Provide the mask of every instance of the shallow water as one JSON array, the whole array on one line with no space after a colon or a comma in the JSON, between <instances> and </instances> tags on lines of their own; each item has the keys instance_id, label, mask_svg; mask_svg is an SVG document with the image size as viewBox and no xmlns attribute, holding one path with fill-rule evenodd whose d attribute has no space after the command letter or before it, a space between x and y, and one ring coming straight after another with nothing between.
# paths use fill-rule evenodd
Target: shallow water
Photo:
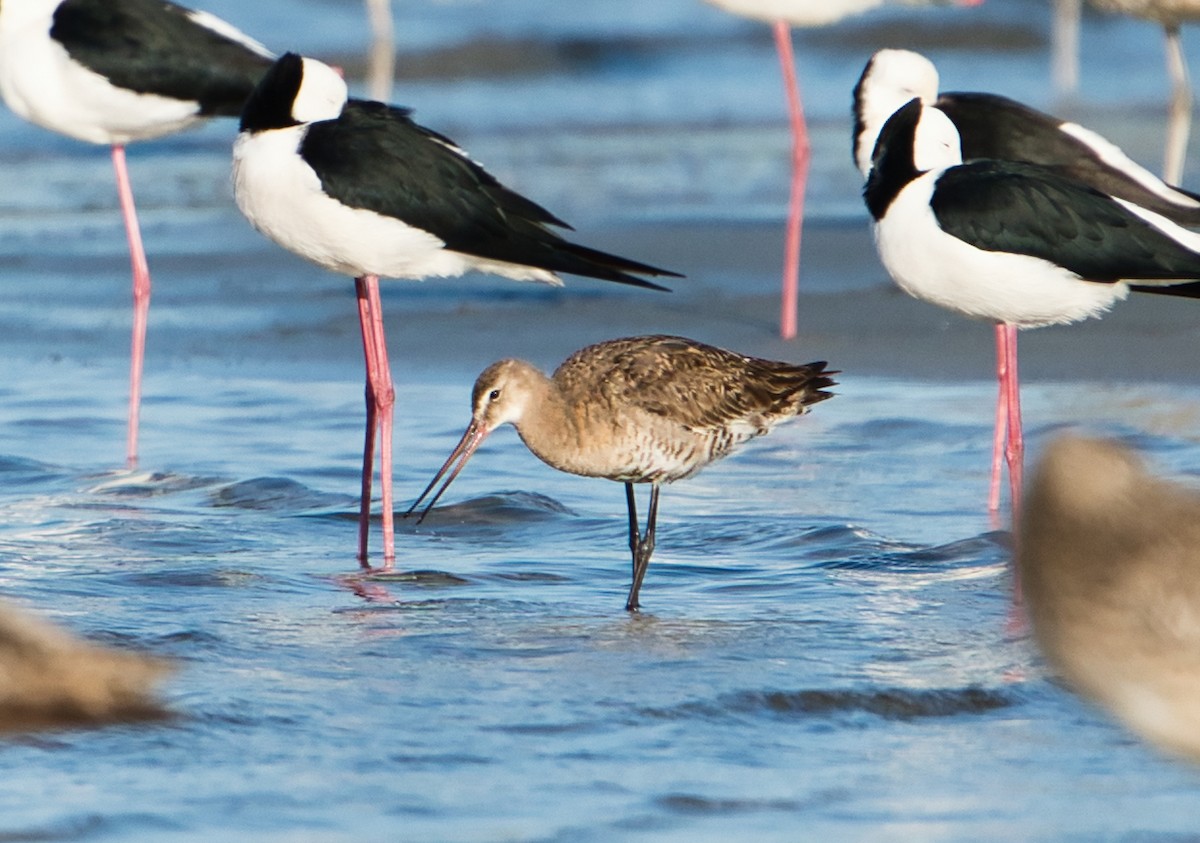
<instances>
[{"instance_id":1,"label":"shallow water","mask_svg":"<svg viewBox=\"0 0 1200 843\"><path fill-rule=\"evenodd\" d=\"M557 473L535 460L509 429L492 436L425 523L400 522L396 573L361 575L353 557L362 411L361 365L350 284L291 259L250 231L229 202L227 125L132 150L131 162L156 283L147 366L141 471L122 472L127 330L127 264L104 152L52 138L0 114L0 366L0 584L4 595L100 642L173 656L182 666L164 695L177 716L167 724L44 734L0 742L0 840L499 840L1002 840L1193 839L1200 816L1200 787L1192 769L1163 759L1057 686L1009 617L1009 535L983 512L994 388L985 377L961 383L845 372L836 398L692 479L663 491L658 546L635 618L621 611L629 577L621 486ZM496 36L591 49L589 60L498 75L470 72L408 80L397 98L461 140L500 175L575 223L589 243L618 227L702 221L774 224L782 213L787 147L768 32L686 0L568 3L398 3L400 39L427 53ZM466 424L472 378L511 344L476 350L463 332L481 310L512 324L512 346L545 331L537 362L549 366L585 340L656 328L636 305L647 294L578 281L559 292L475 279L386 288L389 330L414 352L393 355L398 383L397 497L409 501L433 475ZM1107 383L1094 376L1028 385L1024 394L1031 449L1076 420L1138 447L1165 473L1200 476L1200 385ZM882 30L863 23L800 37L817 145L810 211L816 223L864 225L845 134L849 89ZM1160 40L1152 28L1088 17L1081 108L1156 160ZM977 59L955 44L977 37L961 12L930 12L931 51L956 88L995 88L1002 69L1017 95L1046 106L1043 6L996 0L977 19L998 45ZM273 44L348 54L361 44L357 3L213 3L209 7ZM769 341L774 314L738 326L722 312L775 288L774 255L679 284L675 300L713 340L735 328ZM806 290L848 290L867 282L835 267L805 276ZM581 298L610 323L547 326ZM1116 42L1130 45L1109 75L1097 70ZM824 352L802 341L789 355L812 360Z\"/></svg>"},{"instance_id":2,"label":"shallow water","mask_svg":"<svg viewBox=\"0 0 1200 843\"><path fill-rule=\"evenodd\" d=\"M182 660L166 699L179 716L171 723L9 740L0 753L10 774L0 799L9 839L166 839L237 834L252 839L662 839L762 838L1099 839L1114 832L1189 835L1200 808L1194 773L1156 756L1050 682L1023 636L1008 633L1007 534L990 530L982 511L989 390L983 385L940 389L919 415L895 408L914 383L861 377L815 412L663 495L659 544L637 618L620 611L628 578L620 486L555 473L532 458L511 433L494 435L425 524L402 523L397 573L360 576L352 559L357 404L319 398L327 386L247 379L238 370L184 378L200 411L178 434L190 447L157 472L113 472L85 453L110 451L119 400L63 410L84 395L5 403L0 429L71 446L56 462L12 456L0 463L0 546L5 592L101 642L150 650ZM406 452L397 482L411 496L448 451L461 419L466 385L423 381L400 390ZM1147 387L1097 421L1179 473L1200 470L1198 448L1176 436L1147 433L1146 408L1200 407L1199 392ZM1035 442L1057 423L1058 390L1028 390ZM1067 406L1092 401L1092 386L1065 387ZM279 445L267 419L288 429Z\"/></svg>"}]
</instances>

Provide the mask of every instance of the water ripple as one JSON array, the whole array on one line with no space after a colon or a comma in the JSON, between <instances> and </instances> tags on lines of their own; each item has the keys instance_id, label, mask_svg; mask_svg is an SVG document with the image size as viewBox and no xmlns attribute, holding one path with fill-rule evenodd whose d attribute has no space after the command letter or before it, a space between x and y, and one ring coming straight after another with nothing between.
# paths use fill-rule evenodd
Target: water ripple
<instances>
[{"instance_id":1,"label":"water ripple","mask_svg":"<svg viewBox=\"0 0 1200 843\"><path fill-rule=\"evenodd\" d=\"M576 516L575 512L553 498L543 494L524 491L504 491L456 503L440 506L430 510L421 525L446 529L515 524L552 520L560 516ZM418 525L412 521L414 532Z\"/></svg>"},{"instance_id":2,"label":"water ripple","mask_svg":"<svg viewBox=\"0 0 1200 843\"><path fill-rule=\"evenodd\" d=\"M99 643L107 644L120 648L141 651L148 651L178 659L200 659L200 652L210 653L219 651L226 643L225 639L214 633L198 629L182 629L177 631L154 634L141 633L134 634L112 630L103 630L90 634L89 638Z\"/></svg>"},{"instance_id":3,"label":"water ripple","mask_svg":"<svg viewBox=\"0 0 1200 843\"><path fill-rule=\"evenodd\" d=\"M926 573L937 570L950 571L956 568L990 567L1005 561L1011 553L1011 540L1008 532L995 531L941 545L898 547L891 550L852 554L838 559L830 559L819 563L817 567L835 570L875 570L911 571Z\"/></svg>"},{"instance_id":4,"label":"water ripple","mask_svg":"<svg viewBox=\"0 0 1200 843\"><path fill-rule=\"evenodd\" d=\"M33 488L45 481L62 477L64 473L62 469L52 465L34 460L8 455L0 455L0 476L3 476L5 485L10 488L17 487L22 489Z\"/></svg>"},{"instance_id":5,"label":"water ripple","mask_svg":"<svg viewBox=\"0 0 1200 843\"><path fill-rule=\"evenodd\" d=\"M320 492L294 480L283 477L261 477L227 484L210 492L209 501L214 508L231 508L262 511L299 511L346 505L348 497Z\"/></svg>"},{"instance_id":6,"label":"water ripple","mask_svg":"<svg viewBox=\"0 0 1200 843\"><path fill-rule=\"evenodd\" d=\"M362 581L382 583L399 583L422 587L438 588L469 585L471 580L446 571L432 570L414 570L398 571L372 570L353 577ZM352 578L343 578L344 583Z\"/></svg>"},{"instance_id":7,"label":"water ripple","mask_svg":"<svg viewBox=\"0 0 1200 843\"><path fill-rule=\"evenodd\" d=\"M203 488L219 482L218 478L197 476L168 472L143 472L122 470L99 475L87 490L93 494L117 497L142 498L154 497Z\"/></svg>"},{"instance_id":8,"label":"water ripple","mask_svg":"<svg viewBox=\"0 0 1200 843\"><path fill-rule=\"evenodd\" d=\"M162 816L146 813L112 813L103 815L87 813L67 817L49 825L9 830L0 830L0 843L50 843L54 841L71 841L95 839L112 835L119 837L136 832L145 833L163 833L184 831L188 826L169 820Z\"/></svg>"},{"instance_id":9,"label":"water ripple","mask_svg":"<svg viewBox=\"0 0 1200 843\"><path fill-rule=\"evenodd\" d=\"M452 754L442 753L430 753L426 754L396 754L390 757L391 761L406 768L438 770L445 768L450 768L466 766L481 766L494 764L497 760L476 755L457 753Z\"/></svg>"},{"instance_id":10,"label":"water ripple","mask_svg":"<svg viewBox=\"0 0 1200 843\"><path fill-rule=\"evenodd\" d=\"M128 585L161 588L217 588L222 589L233 588L244 589L253 587L268 579L258 572L224 568L194 567L168 567L149 571L126 572L119 575L121 580Z\"/></svg>"},{"instance_id":11,"label":"water ripple","mask_svg":"<svg viewBox=\"0 0 1200 843\"><path fill-rule=\"evenodd\" d=\"M741 691L723 695L715 700L692 702L664 709L643 709L645 715L660 719L721 718L744 715L795 718L829 717L840 715L868 714L886 720L907 720L980 714L1015 705L1021 701L1011 692L973 686L959 689L908 689L902 688L855 690Z\"/></svg>"},{"instance_id":12,"label":"water ripple","mask_svg":"<svg viewBox=\"0 0 1200 843\"><path fill-rule=\"evenodd\" d=\"M687 815L727 814L766 811L793 813L806 807L805 802L785 799L759 799L717 798L685 793L674 793L659 797L655 800L658 806L670 812Z\"/></svg>"}]
</instances>

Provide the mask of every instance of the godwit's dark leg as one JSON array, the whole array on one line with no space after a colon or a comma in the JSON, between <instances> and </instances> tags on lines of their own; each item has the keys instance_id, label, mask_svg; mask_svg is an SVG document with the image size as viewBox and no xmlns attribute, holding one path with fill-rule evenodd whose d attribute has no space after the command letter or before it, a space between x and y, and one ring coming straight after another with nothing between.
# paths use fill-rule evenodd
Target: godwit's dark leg
<instances>
[{"instance_id":1,"label":"godwit's dark leg","mask_svg":"<svg viewBox=\"0 0 1200 843\"><path fill-rule=\"evenodd\" d=\"M370 500L370 476L372 471L374 430L378 428L380 443L380 478L384 568L389 568L394 561L394 515L392 503L392 442L393 410L395 398L386 346L377 276L368 275L356 280L362 328L366 368L368 407L364 452L363 500L360 505L360 563L366 564L366 532L369 528Z\"/></svg>"},{"instance_id":2,"label":"godwit's dark leg","mask_svg":"<svg viewBox=\"0 0 1200 843\"><path fill-rule=\"evenodd\" d=\"M629 547L631 552L632 564L632 575L631 584L636 578L637 564L640 541L640 527L638 522L636 501L633 484L627 481L624 485L626 496L628 516Z\"/></svg>"},{"instance_id":3,"label":"godwit's dark leg","mask_svg":"<svg viewBox=\"0 0 1200 843\"><path fill-rule=\"evenodd\" d=\"M145 345L151 289L151 281L137 217L126 162L124 145L113 145L112 158L116 179L119 202L126 230L132 266L133 318L131 345L130 389L127 430L127 467L133 469L137 465L140 406Z\"/></svg>"},{"instance_id":4,"label":"godwit's dark leg","mask_svg":"<svg viewBox=\"0 0 1200 843\"><path fill-rule=\"evenodd\" d=\"M634 556L634 564L633 579L626 607L627 611L632 611L638 609L640 605L638 599L640 588L655 546L655 537L659 490L658 483L651 483L651 489L646 528L644 533L637 541ZM632 490L627 493L632 497Z\"/></svg>"},{"instance_id":5,"label":"godwit's dark leg","mask_svg":"<svg viewBox=\"0 0 1200 843\"><path fill-rule=\"evenodd\" d=\"M1007 438L1008 407L1007 402L1008 394L1005 377L1007 358L1007 340L1006 325L998 322L995 326L997 385L998 389L994 427L990 482L988 500L988 511L998 514L1000 502L1001 475Z\"/></svg>"},{"instance_id":6,"label":"godwit's dark leg","mask_svg":"<svg viewBox=\"0 0 1200 843\"><path fill-rule=\"evenodd\" d=\"M792 339L797 333L798 292L801 233L806 185L810 159L810 144L796 74L790 26L783 20L774 23L774 35L782 69L792 136L792 171L788 217L785 241L780 330L784 339Z\"/></svg>"}]
</instances>

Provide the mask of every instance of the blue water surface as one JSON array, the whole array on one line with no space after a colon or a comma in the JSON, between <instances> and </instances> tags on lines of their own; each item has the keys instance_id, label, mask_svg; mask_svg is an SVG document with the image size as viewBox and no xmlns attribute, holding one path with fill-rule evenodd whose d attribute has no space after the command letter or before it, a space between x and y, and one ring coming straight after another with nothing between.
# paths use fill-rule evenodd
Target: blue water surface
<instances>
[{"instance_id":1,"label":"blue water surface","mask_svg":"<svg viewBox=\"0 0 1200 843\"><path fill-rule=\"evenodd\" d=\"M363 398L352 285L290 257L249 229L232 204L228 181L229 123L132 149L130 160L156 283L147 366L141 468L122 471L129 272L105 151L56 138L1 113L0 146L0 589L5 597L98 642L174 658L179 670L163 689L170 722L5 738L0 744L0 840L663 840L1189 840L1200 826L1200 781L1191 768L1163 758L1058 686L1010 615L1010 535L984 511L994 390L986 357L973 380L926 379L898 372L843 373L836 398L663 495L657 548L636 617L621 611L630 576L621 486L557 473L534 459L509 428L492 436L425 523L400 522L396 571L361 573L354 557ZM395 4L401 70L395 98L606 248L631 250L614 232L638 231L647 250L687 226L778 226L786 205L788 140L770 31L690 0L553 3L542 0L406 0ZM1090 117L1156 167L1166 93L1156 27L1088 14L1083 32L1083 89L1067 102L1048 89L1048 10L1042 3L992 0L979 9L894 10L796 38L814 140L810 225L866 228L849 151L849 90L873 48L910 43L936 58L950 87L995 90ZM661 328L639 292L574 280L561 292L475 278L385 289L397 384L397 498L410 501L445 458L468 420L471 380L491 359L526 349L545 367L591 339ZM1031 449L1078 419L1145 452L1161 472L1200 474L1197 383L1108 383L1100 371L1025 388ZM273 46L350 61L367 43L361 6L348 0L212 0L204 5ZM747 309L776 286L775 242L769 255L718 255L730 267L677 285L676 305L705 337L771 342L775 313ZM806 274L807 293L870 289L882 272L862 256ZM820 358L819 343L803 337L788 356Z\"/></svg>"}]
</instances>

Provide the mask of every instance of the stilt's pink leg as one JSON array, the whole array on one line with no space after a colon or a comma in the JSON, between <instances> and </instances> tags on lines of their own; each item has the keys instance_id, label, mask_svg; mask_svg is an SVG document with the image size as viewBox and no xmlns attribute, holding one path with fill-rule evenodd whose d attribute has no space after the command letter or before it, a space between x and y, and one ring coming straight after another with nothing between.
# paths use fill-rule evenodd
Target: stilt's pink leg
<instances>
[{"instance_id":1,"label":"stilt's pink leg","mask_svg":"<svg viewBox=\"0 0 1200 843\"><path fill-rule=\"evenodd\" d=\"M394 512L392 488L393 455L392 436L395 395L387 352L379 291L378 276L366 275L356 281L360 299L360 320L367 317L362 326L367 371L368 395L373 397L373 412L368 411L368 437L372 433L371 426L376 425L379 431L380 447L380 482L384 555L384 568L391 568L395 558L394 539ZM365 566L366 560L363 521L369 523L369 496L360 513L360 560ZM364 475L372 470L364 452ZM367 488L369 480L364 477L363 486ZM362 303L363 295L366 299L365 309ZM368 519L361 518L364 511Z\"/></svg>"},{"instance_id":2,"label":"stilt's pink leg","mask_svg":"<svg viewBox=\"0 0 1200 843\"><path fill-rule=\"evenodd\" d=\"M1011 504L1014 524L1019 516L1023 483L1023 464L1024 448L1017 356L1017 326L1009 324L1005 326L1007 337L1007 408L1008 412L1005 456L1009 472Z\"/></svg>"},{"instance_id":3,"label":"stilt's pink leg","mask_svg":"<svg viewBox=\"0 0 1200 843\"><path fill-rule=\"evenodd\" d=\"M1012 533L1014 537L1019 536L1018 523L1021 514L1021 506L1023 482L1023 458L1024 454L1023 425L1021 416L1019 382L1017 362L1017 329L1015 325L1006 325L1008 378L1007 383L1008 431L1005 455L1008 464L1012 513L1011 517ZM1013 606L1019 608L1022 602L1022 589L1018 570L1013 568ZM1014 616L1019 623L1024 616L1018 612Z\"/></svg>"},{"instance_id":4,"label":"stilt's pink leg","mask_svg":"<svg viewBox=\"0 0 1200 843\"><path fill-rule=\"evenodd\" d=\"M373 369L373 356L375 345L370 299L364 278L356 278L355 283L366 370L365 391L366 415L360 505L358 558L362 567L369 567L368 560L372 484L374 468L374 453L377 424L376 398L371 373Z\"/></svg>"},{"instance_id":5,"label":"stilt's pink leg","mask_svg":"<svg viewBox=\"0 0 1200 843\"><path fill-rule=\"evenodd\" d=\"M991 470L988 503L988 511L994 514L999 512L1001 477L1003 458L1007 437L1008 405L1008 393L1005 386L1007 366L1007 341L1006 326L1002 323L996 323L995 328L998 391L995 416Z\"/></svg>"},{"instance_id":6,"label":"stilt's pink leg","mask_svg":"<svg viewBox=\"0 0 1200 843\"><path fill-rule=\"evenodd\" d=\"M792 151L792 178L785 243L780 330L784 339L793 339L797 332L798 287L801 233L806 185L810 159L810 145L796 75L790 27L787 22L781 20L774 23L774 35L781 64L788 105L793 142Z\"/></svg>"},{"instance_id":7,"label":"stilt's pink leg","mask_svg":"<svg viewBox=\"0 0 1200 843\"><path fill-rule=\"evenodd\" d=\"M138 223L127 166L124 145L112 145L112 159L116 178L119 201L126 229L131 259L133 280L133 322L131 344L130 390L127 432L127 468L135 468L137 463L140 404L145 344L151 288L151 281Z\"/></svg>"},{"instance_id":8,"label":"stilt's pink leg","mask_svg":"<svg viewBox=\"0 0 1200 843\"><path fill-rule=\"evenodd\" d=\"M380 478L384 567L389 568L394 564L395 556L393 486L393 438L395 393L386 344L377 275L370 278L372 307L376 322L375 329L377 381L376 387L380 435Z\"/></svg>"}]
</instances>

